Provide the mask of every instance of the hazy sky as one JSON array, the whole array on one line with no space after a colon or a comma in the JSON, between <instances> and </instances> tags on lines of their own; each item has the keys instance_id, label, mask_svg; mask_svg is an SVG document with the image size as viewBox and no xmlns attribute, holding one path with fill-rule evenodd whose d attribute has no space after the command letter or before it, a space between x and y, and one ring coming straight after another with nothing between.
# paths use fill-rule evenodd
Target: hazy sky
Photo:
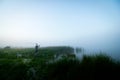
<instances>
[{"instance_id":1,"label":"hazy sky","mask_svg":"<svg viewBox=\"0 0 120 80\"><path fill-rule=\"evenodd\" d=\"M33 46L35 42L36 43L39 43L43 46L48 45L69 45L76 46L91 47L97 49L120 50L119 46L120 44L120 0L0 0L0 46L4 46L8 45L13 46Z\"/></svg>"}]
</instances>

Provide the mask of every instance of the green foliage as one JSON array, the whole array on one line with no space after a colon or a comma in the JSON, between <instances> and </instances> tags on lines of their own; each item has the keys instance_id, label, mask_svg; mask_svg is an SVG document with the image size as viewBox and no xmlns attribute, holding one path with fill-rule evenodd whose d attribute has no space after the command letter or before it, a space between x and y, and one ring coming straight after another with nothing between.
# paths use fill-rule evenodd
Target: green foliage
<instances>
[{"instance_id":1,"label":"green foliage","mask_svg":"<svg viewBox=\"0 0 120 80\"><path fill-rule=\"evenodd\" d=\"M118 63L108 56L104 54L94 55L88 56L90 55L84 55L81 61L76 59L74 54L70 54L73 53L73 48L69 47L48 47L46 48L41 48L38 50L38 54L36 58L34 55L34 51L35 52L33 48L19 49L0 49L0 80L99 80L111 78L117 79L118 78L119 80L119 76L118 75L120 71L120 64L119 60ZM67 56L65 55L61 56L63 57L57 60L55 60L57 59L53 56L57 54L67 54ZM19 54L18 53L23 55L19 57L18 57L15 55Z\"/></svg>"},{"instance_id":2,"label":"green foliage","mask_svg":"<svg viewBox=\"0 0 120 80\"><path fill-rule=\"evenodd\" d=\"M10 60L5 59L1 59L3 60L0 60L0 80L25 80L26 77L27 65L24 64L20 61L22 60L16 60L8 59Z\"/></svg>"},{"instance_id":3,"label":"green foliage","mask_svg":"<svg viewBox=\"0 0 120 80\"><path fill-rule=\"evenodd\" d=\"M120 64L119 64L115 62L109 57L105 55L103 55L99 54L101 55L89 56L84 55L83 59L81 61L74 59L66 59L60 60L54 63L50 64L49 63L48 70L48 80L92 80L107 79L112 78L116 79L119 78L118 73L119 75L120 68Z\"/></svg>"}]
</instances>

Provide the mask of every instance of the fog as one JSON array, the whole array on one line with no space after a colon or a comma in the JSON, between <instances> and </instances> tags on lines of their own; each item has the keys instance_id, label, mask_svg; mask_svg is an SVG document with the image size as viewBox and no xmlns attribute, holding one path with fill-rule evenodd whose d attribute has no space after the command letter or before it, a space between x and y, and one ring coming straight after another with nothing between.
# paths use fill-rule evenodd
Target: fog
<instances>
[{"instance_id":1,"label":"fog","mask_svg":"<svg viewBox=\"0 0 120 80\"><path fill-rule=\"evenodd\" d=\"M13 1L7 0L2 0L0 3L0 47L10 46L15 47L34 47L36 43L40 44L41 47L50 46L60 46L65 45L63 46L81 47L86 48L84 49L90 53L95 52L99 52L101 51L109 54L115 57L115 58L119 58L120 56L120 26L120 15L119 17L120 11L120 1L118 0L100 0L96 1L92 0L79 1L73 0L69 1L57 0L58 1L53 0L49 1L50 0L39 0L41 1L35 0L29 0L31 1L25 0L11 0Z\"/></svg>"}]
</instances>

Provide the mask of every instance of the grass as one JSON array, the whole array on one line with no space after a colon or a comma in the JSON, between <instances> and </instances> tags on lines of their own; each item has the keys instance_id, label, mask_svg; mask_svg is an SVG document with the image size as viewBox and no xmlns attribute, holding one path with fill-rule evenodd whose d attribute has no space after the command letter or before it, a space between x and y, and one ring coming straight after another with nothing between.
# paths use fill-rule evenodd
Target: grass
<instances>
[{"instance_id":1,"label":"grass","mask_svg":"<svg viewBox=\"0 0 120 80\"><path fill-rule=\"evenodd\" d=\"M34 50L33 48L19 49L0 49L0 80L103 80L111 78L115 79L119 79L120 66L120 62L119 61L117 62L110 57L104 54L90 55L92 56L86 55L84 55L81 61L75 58L72 53L73 53L73 48L69 47L48 47L46 48L40 48L37 57L34 57ZM62 54L68 54L68 56L62 57L58 60L54 60L57 59L53 56L57 54L60 54L57 56L60 56ZM18 57L15 55L19 54L18 53L23 55L19 57ZM69 55L72 54L72 57Z\"/></svg>"},{"instance_id":2,"label":"grass","mask_svg":"<svg viewBox=\"0 0 120 80\"><path fill-rule=\"evenodd\" d=\"M99 54L100 55L92 56L84 56L82 60L80 61L75 59L73 60L74 59L68 60L70 59L64 59L49 65L48 68L48 80L103 80L111 78L114 79L112 78L116 79L119 79L120 65L119 63L115 62L110 58L107 56Z\"/></svg>"}]
</instances>

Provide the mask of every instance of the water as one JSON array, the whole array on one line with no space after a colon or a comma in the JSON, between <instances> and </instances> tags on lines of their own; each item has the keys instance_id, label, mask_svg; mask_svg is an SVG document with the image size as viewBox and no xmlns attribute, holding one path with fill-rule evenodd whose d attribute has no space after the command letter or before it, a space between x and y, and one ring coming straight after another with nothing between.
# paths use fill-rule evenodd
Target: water
<instances>
[{"instance_id":1,"label":"water","mask_svg":"<svg viewBox=\"0 0 120 80\"><path fill-rule=\"evenodd\" d=\"M109 56L113 59L118 60L120 60L120 52L119 54L120 50L118 49L110 49L106 48L99 50L101 49L93 48L86 48L82 51L77 53L76 51L76 47L74 47L74 52L76 56L78 59L82 59L83 55L89 55L100 54L101 53Z\"/></svg>"}]
</instances>

